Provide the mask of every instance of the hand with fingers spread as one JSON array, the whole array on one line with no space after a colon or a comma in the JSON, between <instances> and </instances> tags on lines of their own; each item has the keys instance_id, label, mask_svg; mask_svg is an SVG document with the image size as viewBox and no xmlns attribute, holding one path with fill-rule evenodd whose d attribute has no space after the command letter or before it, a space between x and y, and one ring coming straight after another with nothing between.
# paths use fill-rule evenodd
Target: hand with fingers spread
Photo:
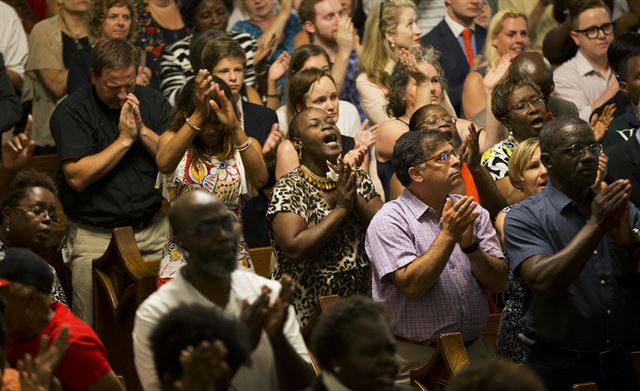
<instances>
[{"instance_id":1,"label":"hand with fingers spread","mask_svg":"<svg viewBox=\"0 0 640 391\"><path fill-rule=\"evenodd\" d=\"M271 341L274 340L285 337L283 333L283 328L288 316L288 309L294 294L295 289L293 280L290 276L285 274L281 279L281 289L277 298L267 311L264 329Z\"/></svg>"},{"instance_id":2,"label":"hand with fingers spread","mask_svg":"<svg viewBox=\"0 0 640 391\"><path fill-rule=\"evenodd\" d=\"M182 372L181 379L174 384L176 390L193 391L205 391L226 390L230 382L231 376L231 370L225 359L228 352L222 341L218 340L211 342L204 340L196 347L190 346L181 352L179 359L182 366Z\"/></svg>"},{"instance_id":3,"label":"hand with fingers spread","mask_svg":"<svg viewBox=\"0 0 640 391\"><path fill-rule=\"evenodd\" d=\"M354 46L354 29L353 24L351 18L347 15L343 15L340 19L337 32L336 39L338 47L338 51L343 53L347 53L350 55L353 50Z\"/></svg>"},{"instance_id":4,"label":"hand with fingers spread","mask_svg":"<svg viewBox=\"0 0 640 391\"><path fill-rule=\"evenodd\" d=\"M596 114L592 116L590 121L590 125L594 131L597 142L601 142L604 138L609 127L614 118L615 108L615 104L611 104L606 106L600 115Z\"/></svg>"},{"instance_id":5,"label":"hand with fingers spread","mask_svg":"<svg viewBox=\"0 0 640 391\"><path fill-rule=\"evenodd\" d=\"M20 379L21 389L27 391L49 391L54 381L53 374L69 346L68 340L69 336L69 331L67 326L63 326L55 341L50 344L49 336L45 335L41 337L38 354L35 358L27 354L23 360L18 360L17 364L17 368L20 374Z\"/></svg>"},{"instance_id":6,"label":"hand with fingers spread","mask_svg":"<svg viewBox=\"0 0 640 391\"><path fill-rule=\"evenodd\" d=\"M414 54L407 49L401 48L398 52L398 57L399 61L403 64L408 75L414 79L417 84L426 83L429 79L429 75L421 70L418 66L418 63Z\"/></svg>"},{"instance_id":7,"label":"hand with fingers spread","mask_svg":"<svg viewBox=\"0 0 640 391\"><path fill-rule=\"evenodd\" d=\"M278 36L275 34L264 34L259 38L257 40L257 47L253 58L254 68L259 69L264 60L272 55L276 47L278 40Z\"/></svg>"},{"instance_id":8,"label":"hand with fingers spread","mask_svg":"<svg viewBox=\"0 0 640 391\"><path fill-rule=\"evenodd\" d=\"M601 181L601 190L594 198L591 204L591 214L587 223L594 224L602 230L609 230L618 223L620 212L625 206L630 196L631 188L630 181L620 179L608 185Z\"/></svg>"},{"instance_id":9,"label":"hand with fingers spread","mask_svg":"<svg viewBox=\"0 0 640 391\"><path fill-rule=\"evenodd\" d=\"M266 315L269 309L269 303L271 290L265 286L263 286L262 292L254 302L250 304L245 301L240 317L241 320L247 325L249 332L249 345L252 351L256 348L260 340L262 332L266 319Z\"/></svg>"},{"instance_id":10,"label":"hand with fingers spread","mask_svg":"<svg viewBox=\"0 0 640 391\"><path fill-rule=\"evenodd\" d=\"M460 244L461 247L465 247L472 243L473 230L469 234L468 229L473 227L473 223L480 213L475 210L476 206L471 196L463 196L454 204L451 198L447 198L445 202L442 214L443 230ZM471 234L471 241L469 238Z\"/></svg>"},{"instance_id":11,"label":"hand with fingers spread","mask_svg":"<svg viewBox=\"0 0 640 391\"><path fill-rule=\"evenodd\" d=\"M208 117L210 112L210 96L213 88L212 83L212 77L208 70L201 69L196 76L195 81L196 110L194 111L198 114L204 119Z\"/></svg>"},{"instance_id":12,"label":"hand with fingers spread","mask_svg":"<svg viewBox=\"0 0 640 391\"><path fill-rule=\"evenodd\" d=\"M274 123L268 136L264 143L262 149L262 153L264 157L268 156L276 151L277 147L280 143L284 137L284 134L280 131L278 123Z\"/></svg>"},{"instance_id":13,"label":"hand with fingers spread","mask_svg":"<svg viewBox=\"0 0 640 391\"><path fill-rule=\"evenodd\" d=\"M368 148L375 144L377 137L377 132L379 128L377 124L369 127L369 121L367 118L361 125L358 130L354 136L355 140L360 142Z\"/></svg>"},{"instance_id":14,"label":"hand with fingers spread","mask_svg":"<svg viewBox=\"0 0 640 391\"><path fill-rule=\"evenodd\" d=\"M479 140L480 134L483 130L483 128L476 129L475 125L472 122L469 126L468 131L469 133L465 144L466 148L464 159L469 166L470 167L480 167L482 154L480 153Z\"/></svg>"},{"instance_id":15,"label":"hand with fingers spread","mask_svg":"<svg viewBox=\"0 0 640 391\"><path fill-rule=\"evenodd\" d=\"M29 114L25 131L14 136L2 144L2 166L6 169L15 171L21 169L31 158L35 150L35 141L31 139L31 134L33 126L33 118Z\"/></svg>"},{"instance_id":16,"label":"hand with fingers spread","mask_svg":"<svg viewBox=\"0 0 640 391\"><path fill-rule=\"evenodd\" d=\"M368 152L368 148L365 146L357 146L357 147L347 152L344 157L344 162L354 168L362 166L364 159Z\"/></svg>"},{"instance_id":17,"label":"hand with fingers spread","mask_svg":"<svg viewBox=\"0 0 640 391\"><path fill-rule=\"evenodd\" d=\"M277 82L281 78L287 73L289 66L290 58L289 54L284 50L278 57L274 63L269 67L268 76L268 80L273 82Z\"/></svg>"},{"instance_id":18,"label":"hand with fingers spread","mask_svg":"<svg viewBox=\"0 0 640 391\"><path fill-rule=\"evenodd\" d=\"M223 91L216 83L212 83L211 93L215 96L218 103L213 100L209 100L209 105L220 122L230 131L239 128L239 120L235 110L234 105L225 95Z\"/></svg>"},{"instance_id":19,"label":"hand with fingers spread","mask_svg":"<svg viewBox=\"0 0 640 391\"><path fill-rule=\"evenodd\" d=\"M508 54L503 55L498 65L495 67L489 70L483 79L483 84L486 89L490 91L504 78L511 64L511 62L515 56L511 53L506 53Z\"/></svg>"}]
</instances>

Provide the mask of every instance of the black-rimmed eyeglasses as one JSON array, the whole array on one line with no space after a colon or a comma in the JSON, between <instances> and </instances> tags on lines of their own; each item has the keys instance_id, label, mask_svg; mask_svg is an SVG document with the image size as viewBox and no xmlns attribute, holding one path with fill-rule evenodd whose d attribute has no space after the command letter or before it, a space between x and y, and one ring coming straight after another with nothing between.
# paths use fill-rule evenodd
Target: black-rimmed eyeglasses
<instances>
[{"instance_id":1,"label":"black-rimmed eyeglasses","mask_svg":"<svg viewBox=\"0 0 640 391\"><path fill-rule=\"evenodd\" d=\"M585 145L575 144L560 150L568 153L568 155L574 158L583 156L585 150L587 150L594 156L599 156L603 149L602 145L598 143L593 143L589 145Z\"/></svg>"},{"instance_id":2,"label":"black-rimmed eyeglasses","mask_svg":"<svg viewBox=\"0 0 640 391\"><path fill-rule=\"evenodd\" d=\"M615 24L614 22L610 22L599 26L593 26L585 29L579 30L573 30L577 33L583 34L589 39L596 39L598 35L598 32L602 32L606 36L612 35L614 28Z\"/></svg>"}]
</instances>

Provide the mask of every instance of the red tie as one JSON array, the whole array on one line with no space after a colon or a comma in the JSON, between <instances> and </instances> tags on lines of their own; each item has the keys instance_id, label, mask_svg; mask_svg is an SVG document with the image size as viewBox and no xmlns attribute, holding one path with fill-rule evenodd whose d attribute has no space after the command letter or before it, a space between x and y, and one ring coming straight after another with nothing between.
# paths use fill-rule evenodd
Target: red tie
<instances>
[{"instance_id":1,"label":"red tie","mask_svg":"<svg viewBox=\"0 0 640 391\"><path fill-rule=\"evenodd\" d=\"M472 66L474 58L474 55L471 40L471 36L473 31L469 28L465 28L462 33L464 46L466 54L467 59L470 67Z\"/></svg>"}]
</instances>

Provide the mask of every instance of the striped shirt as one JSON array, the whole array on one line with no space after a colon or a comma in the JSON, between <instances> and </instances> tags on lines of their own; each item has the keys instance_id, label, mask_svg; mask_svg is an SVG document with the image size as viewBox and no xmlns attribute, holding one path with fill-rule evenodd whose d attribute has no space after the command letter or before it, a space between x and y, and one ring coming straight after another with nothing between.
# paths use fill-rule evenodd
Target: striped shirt
<instances>
[{"instance_id":1,"label":"striped shirt","mask_svg":"<svg viewBox=\"0 0 640 391\"><path fill-rule=\"evenodd\" d=\"M195 75L189 59L191 42L193 35L192 33L184 38L175 42L171 45L165 47L160 63L161 73L161 90L164 95L169 101L173 105L178 94L189 79ZM256 81L256 77L253 64L253 60L257 47L256 41L249 33L228 32L229 36L239 43L239 44L245 52L246 58L245 77L244 82L246 86L253 86Z\"/></svg>"},{"instance_id":2,"label":"striped shirt","mask_svg":"<svg viewBox=\"0 0 640 391\"><path fill-rule=\"evenodd\" d=\"M482 287L472 273L469 259L456 244L437 282L419 298L408 298L392 282L390 277L395 271L408 265L429 250L442 228L442 221L435 211L406 189L400 197L385 204L372 220L366 233L365 248L372 267L372 299L383 306L391 321L392 329L395 335L416 342L435 341L439 334L449 332L461 332L464 340L469 341L478 337L488 318L488 303ZM498 258L504 258L488 212L479 206L475 206L480 213L474 224L474 230L482 251L491 256ZM454 203L460 199L460 195L450 195Z\"/></svg>"}]
</instances>

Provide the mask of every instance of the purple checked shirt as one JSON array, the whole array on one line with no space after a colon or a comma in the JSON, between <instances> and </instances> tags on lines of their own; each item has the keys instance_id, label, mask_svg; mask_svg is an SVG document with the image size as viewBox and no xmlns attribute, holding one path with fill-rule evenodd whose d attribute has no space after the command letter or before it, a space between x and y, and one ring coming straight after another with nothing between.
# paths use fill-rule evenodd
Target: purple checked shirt
<instances>
[{"instance_id":1,"label":"purple checked shirt","mask_svg":"<svg viewBox=\"0 0 640 391\"><path fill-rule=\"evenodd\" d=\"M391 274L426 253L443 227L441 220L434 210L420 200L407 189L399 198L385 204L372 220L366 234L365 248L372 266L372 297L374 301L382 304L391 320L392 329L395 335L417 342L430 340L434 342L439 334L447 332L461 332L465 342L477 338L488 317L488 303L482 287L472 274L469 259L456 244L446 265L435 285L421 296L413 299L405 296L391 281ZM483 252L494 257L504 259L496 234L486 210L477 205L477 208L481 213L474 223L474 230ZM450 195L454 203L462 197L458 195Z\"/></svg>"}]
</instances>

